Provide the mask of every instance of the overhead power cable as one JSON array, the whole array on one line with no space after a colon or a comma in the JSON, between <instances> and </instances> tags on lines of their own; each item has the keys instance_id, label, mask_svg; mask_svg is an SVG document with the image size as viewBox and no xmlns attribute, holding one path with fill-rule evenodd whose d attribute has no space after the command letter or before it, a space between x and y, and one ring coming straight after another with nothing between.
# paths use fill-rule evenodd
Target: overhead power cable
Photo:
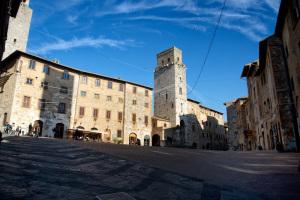
<instances>
[{"instance_id":1,"label":"overhead power cable","mask_svg":"<svg viewBox=\"0 0 300 200\"><path fill-rule=\"evenodd\" d=\"M200 69L200 71L194 84L191 90L191 91L188 92L188 94L192 93L193 91L196 87L197 86L203 72L204 68L206 64L210 53L212 49L213 43L214 43L217 31L219 29L221 21L223 14L224 11L226 6L227 0L224 0L220 13L219 17L217 22L211 39L209 44L207 52L205 56L204 61Z\"/></svg>"}]
</instances>

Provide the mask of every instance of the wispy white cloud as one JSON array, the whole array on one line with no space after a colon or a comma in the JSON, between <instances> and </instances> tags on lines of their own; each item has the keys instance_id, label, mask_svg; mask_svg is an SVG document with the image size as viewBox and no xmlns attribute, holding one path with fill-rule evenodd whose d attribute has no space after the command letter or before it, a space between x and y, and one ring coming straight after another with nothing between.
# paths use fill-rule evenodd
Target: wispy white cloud
<instances>
[{"instance_id":1,"label":"wispy white cloud","mask_svg":"<svg viewBox=\"0 0 300 200\"><path fill-rule=\"evenodd\" d=\"M176 24L180 26L198 31L204 31L216 23L218 15L220 14L220 8L225 0L210 0L204 1L199 4L197 0L157 0L149 1L147 0L133 1L126 0L114 5L111 4L109 9L105 11L97 12L97 17L102 17L108 15L127 15L127 17L122 17L123 20L140 20L163 21L163 22ZM227 0L227 5L223 15L221 27L229 30L236 31L255 41L262 39L268 31L266 25L262 19L272 19L272 16L265 14L267 8L274 10L277 10L279 5L280 0ZM165 8L170 11L184 14L184 17L173 17L167 16L162 13L157 15L146 14L158 8Z\"/></svg>"},{"instance_id":2,"label":"wispy white cloud","mask_svg":"<svg viewBox=\"0 0 300 200\"><path fill-rule=\"evenodd\" d=\"M46 54L53 51L69 50L75 48L84 47L88 47L99 48L105 46L116 48L123 48L127 46L133 46L135 41L131 40L118 40L110 39L102 37L96 38L88 37L84 37L86 38L74 38L70 40L67 40L59 39L51 43L45 43L41 46L35 49L30 50L34 53L41 54Z\"/></svg>"}]
</instances>

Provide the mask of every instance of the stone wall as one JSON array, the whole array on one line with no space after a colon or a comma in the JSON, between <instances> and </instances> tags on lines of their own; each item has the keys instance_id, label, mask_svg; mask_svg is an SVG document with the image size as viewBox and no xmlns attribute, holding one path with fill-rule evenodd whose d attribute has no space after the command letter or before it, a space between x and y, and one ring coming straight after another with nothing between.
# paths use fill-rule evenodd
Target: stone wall
<instances>
[{"instance_id":1,"label":"stone wall","mask_svg":"<svg viewBox=\"0 0 300 200\"><path fill-rule=\"evenodd\" d=\"M5 50L3 55L3 59L4 59L12 53L17 50L25 51L26 50L29 33L30 25L31 23L32 11L29 7L29 1L25 2L27 3L21 3L16 18L12 17L10 17L8 30L7 34L7 38L5 46Z\"/></svg>"}]
</instances>

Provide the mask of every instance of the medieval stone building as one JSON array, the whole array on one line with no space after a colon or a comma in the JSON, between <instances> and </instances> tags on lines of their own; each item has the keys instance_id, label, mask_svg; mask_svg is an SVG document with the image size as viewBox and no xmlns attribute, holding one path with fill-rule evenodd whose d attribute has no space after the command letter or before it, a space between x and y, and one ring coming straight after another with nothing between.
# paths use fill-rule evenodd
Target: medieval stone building
<instances>
[{"instance_id":1,"label":"medieval stone building","mask_svg":"<svg viewBox=\"0 0 300 200\"><path fill-rule=\"evenodd\" d=\"M162 52L157 55L157 66L155 70L154 81L155 79L154 102L154 116L169 121L171 128L165 129L164 139L163 137L161 141L167 145L178 146L183 146L207 149L227 149L226 142L227 140L225 134L223 114L210 108L205 107L198 102L187 98L186 68L183 62L182 54L181 50L175 47L173 47Z\"/></svg>"},{"instance_id":2,"label":"medieval stone building","mask_svg":"<svg viewBox=\"0 0 300 200\"><path fill-rule=\"evenodd\" d=\"M249 99L243 104L248 112L241 112L239 117L245 120L246 126L239 127L239 132L244 132L247 139L243 141L248 150L253 149L251 145L255 142L254 148L269 150L277 149L278 150L300 150L299 135L299 119L298 115L299 109L298 101L300 80L299 74L300 52L299 40L300 34L299 29L300 14L299 0L282 0L280 8L275 33L259 43L259 60L245 65L241 76L247 78L248 93ZM233 117L230 115L229 120Z\"/></svg>"},{"instance_id":3,"label":"medieval stone building","mask_svg":"<svg viewBox=\"0 0 300 200\"><path fill-rule=\"evenodd\" d=\"M8 21L7 34L5 39L3 59L4 59L15 51L17 50L24 51L26 50L29 33L31 21L32 13L31 7L30 9L29 4L29 0L22 0L20 5L19 3L18 11L15 16L10 16ZM9 1L11 5L17 4L13 1Z\"/></svg>"}]
</instances>

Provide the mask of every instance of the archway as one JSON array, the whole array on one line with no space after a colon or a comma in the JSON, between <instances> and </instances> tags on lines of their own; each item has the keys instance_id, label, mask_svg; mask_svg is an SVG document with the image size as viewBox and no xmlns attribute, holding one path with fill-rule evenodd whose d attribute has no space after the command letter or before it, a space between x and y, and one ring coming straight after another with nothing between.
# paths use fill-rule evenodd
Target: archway
<instances>
[{"instance_id":1,"label":"archway","mask_svg":"<svg viewBox=\"0 0 300 200\"><path fill-rule=\"evenodd\" d=\"M148 135L147 134L144 138L144 146L150 146L150 136Z\"/></svg>"},{"instance_id":2,"label":"archway","mask_svg":"<svg viewBox=\"0 0 300 200\"><path fill-rule=\"evenodd\" d=\"M152 136L152 146L160 146L160 136L157 134L156 134Z\"/></svg>"},{"instance_id":3,"label":"archway","mask_svg":"<svg viewBox=\"0 0 300 200\"><path fill-rule=\"evenodd\" d=\"M57 123L55 129L54 133L55 131L54 137L57 138L63 138L64 132L64 124L62 123Z\"/></svg>"},{"instance_id":4,"label":"archway","mask_svg":"<svg viewBox=\"0 0 300 200\"><path fill-rule=\"evenodd\" d=\"M33 131L37 133L39 135L37 136L42 136L43 124L44 123L40 120L36 120L34 123L33 127Z\"/></svg>"},{"instance_id":5,"label":"archway","mask_svg":"<svg viewBox=\"0 0 300 200\"><path fill-rule=\"evenodd\" d=\"M137 142L137 135L135 133L131 133L129 136L129 145L135 145Z\"/></svg>"}]
</instances>

